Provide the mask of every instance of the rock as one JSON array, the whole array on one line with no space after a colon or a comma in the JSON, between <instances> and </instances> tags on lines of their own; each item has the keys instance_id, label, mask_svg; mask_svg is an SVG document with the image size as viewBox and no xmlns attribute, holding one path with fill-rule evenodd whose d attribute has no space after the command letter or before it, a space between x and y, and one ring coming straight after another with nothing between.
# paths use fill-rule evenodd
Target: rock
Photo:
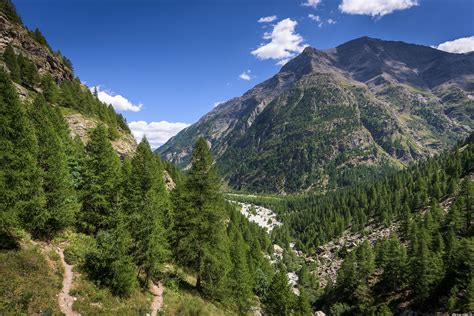
<instances>
[{"instance_id":1,"label":"rock","mask_svg":"<svg viewBox=\"0 0 474 316\"><path fill-rule=\"evenodd\" d=\"M40 74L50 73L57 82L74 79L74 75L71 69L66 66L60 57L54 54L46 47L36 42L28 33L25 27L19 24L12 22L5 17L4 13L0 12L0 52L2 53L8 45L12 45L12 46L17 54L22 54L35 64Z\"/></svg>"},{"instance_id":2,"label":"rock","mask_svg":"<svg viewBox=\"0 0 474 316\"><path fill-rule=\"evenodd\" d=\"M163 178L164 176L165 185L168 192L172 191L176 186L175 182L173 180L167 171L165 169L164 173Z\"/></svg>"},{"instance_id":3,"label":"rock","mask_svg":"<svg viewBox=\"0 0 474 316\"><path fill-rule=\"evenodd\" d=\"M95 120L87 117L82 114L78 113L72 114L65 114L64 117L69 127L71 137L79 137L84 144L87 144L89 140L89 131L95 128L99 123ZM131 134L126 133L122 132L118 138L118 139L111 141L113 147L116 151L118 155L122 158L133 155L136 150L137 145L135 140Z\"/></svg>"},{"instance_id":4,"label":"rock","mask_svg":"<svg viewBox=\"0 0 474 316\"><path fill-rule=\"evenodd\" d=\"M323 312L321 311L317 311L312 315L317 316L325 316L327 315Z\"/></svg>"}]
</instances>

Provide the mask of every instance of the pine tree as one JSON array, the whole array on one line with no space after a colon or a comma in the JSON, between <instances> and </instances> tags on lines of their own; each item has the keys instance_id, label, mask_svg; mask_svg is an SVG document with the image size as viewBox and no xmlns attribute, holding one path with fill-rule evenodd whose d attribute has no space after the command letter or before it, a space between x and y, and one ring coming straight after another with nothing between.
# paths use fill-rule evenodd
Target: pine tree
<instances>
[{"instance_id":1,"label":"pine tree","mask_svg":"<svg viewBox=\"0 0 474 316\"><path fill-rule=\"evenodd\" d=\"M265 312L271 315L290 315L292 311L292 307L294 306L294 295L288 283L288 278L286 273L283 269L279 269L281 270L274 275L267 294L263 299Z\"/></svg>"},{"instance_id":2,"label":"pine tree","mask_svg":"<svg viewBox=\"0 0 474 316\"><path fill-rule=\"evenodd\" d=\"M0 233L10 235L13 228L18 227L20 216L27 227L31 223L29 215L35 213L44 207L44 193L42 192L41 173L36 161L38 150L37 141L33 130L10 79L4 71L0 70L0 186Z\"/></svg>"},{"instance_id":3,"label":"pine tree","mask_svg":"<svg viewBox=\"0 0 474 316\"><path fill-rule=\"evenodd\" d=\"M239 313L246 314L249 310L251 306L251 300L253 295L252 290L252 284L251 275L248 267L247 258L247 247L240 232L235 229L230 236L232 241L232 248L231 254L232 268L229 274L229 280L232 296L238 307Z\"/></svg>"},{"instance_id":4,"label":"pine tree","mask_svg":"<svg viewBox=\"0 0 474 316\"><path fill-rule=\"evenodd\" d=\"M158 269L168 256L168 248L166 232L163 226L164 215L170 207L169 197L165 188L163 176L163 171L160 165L158 164L147 140L144 138L139 144L135 155L131 163L131 168L129 184L127 194L126 213L129 220L129 225L134 241L134 257L138 267L145 273L146 282L159 271Z\"/></svg>"},{"instance_id":5,"label":"pine tree","mask_svg":"<svg viewBox=\"0 0 474 316\"><path fill-rule=\"evenodd\" d=\"M312 315L312 310L307 293L306 292L303 288L300 288L300 293L296 301L296 304L294 308L295 314L295 315L302 316Z\"/></svg>"},{"instance_id":6,"label":"pine tree","mask_svg":"<svg viewBox=\"0 0 474 316\"><path fill-rule=\"evenodd\" d=\"M13 47L10 45L8 45L5 50L3 54L3 58L7 66L10 71L10 76L13 81L18 82L20 81L20 70L17 59Z\"/></svg>"},{"instance_id":7,"label":"pine tree","mask_svg":"<svg viewBox=\"0 0 474 316\"><path fill-rule=\"evenodd\" d=\"M45 75L44 75L41 80L41 87L45 100L49 103L56 103L58 99L59 95L59 89L49 73Z\"/></svg>"},{"instance_id":8,"label":"pine tree","mask_svg":"<svg viewBox=\"0 0 474 316\"><path fill-rule=\"evenodd\" d=\"M201 137L194 147L192 158L192 166L187 180L182 190L176 194L175 203L175 255L178 262L197 274L197 289L214 298L224 298L225 279L230 267L228 252L228 243L225 226L225 202L220 190L220 183L207 142Z\"/></svg>"},{"instance_id":9,"label":"pine tree","mask_svg":"<svg viewBox=\"0 0 474 316\"><path fill-rule=\"evenodd\" d=\"M115 295L124 296L129 296L133 290L137 285L137 269L133 262L133 258L129 254L132 241L120 216L116 226L106 231L100 231L97 235L97 247L91 252L86 254L85 266L89 276L99 284L104 285L109 287Z\"/></svg>"},{"instance_id":10,"label":"pine tree","mask_svg":"<svg viewBox=\"0 0 474 316\"><path fill-rule=\"evenodd\" d=\"M86 158L84 174L84 184L82 192L82 209L80 213L79 225L82 230L88 233L96 233L100 230L109 228L114 226L114 221L120 204L121 192L121 164L119 159L107 137L107 131L105 127L101 125L92 131L90 140L86 147Z\"/></svg>"},{"instance_id":11,"label":"pine tree","mask_svg":"<svg viewBox=\"0 0 474 316\"><path fill-rule=\"evenodd\" d=\"M22 55L21 54L17 56L18 66L19 64L21 83L24 85L28 87L33 88L35 87L39 80L39 76L38 71L34 63L33 63Z\"/></svg>"},{"instance_id":12,"label":"pine tree","mask_svg":"<svg viewBox=\"0 0 474 316\"><path fill-rule=\"evenodd\" d=\"M73 180L68 168L64 144L53 123L55 120L55 114L53 109L48 106L42 96L38 95L34 102L31 117L35 127L37 138L41 140L46 140L39 145L38 156L38 162L39 166L42 170L43 184L43 188L46 198L46 204L44 209L39 210L35 215L30 214L31 218L30 228L38 235L51 236L56 232L73 224L75 219L75 214L78 208L78 204L73 184Z\"/></svg>"},{"instance_id":13,"label":"pine tree","mask_svg":"<svg viewBox=\"0 0 474 316\"><path fill-rule=\"evenodd\" d=\"M385 259L382 265L383 273L381 279L381 283L385 285L389 291L397 290L403 286L406 278L406 251L404 246L400 243L399 239L393 236L391 238L384 242L383 246L384 254Z\"/></svg>"}]
</instances>

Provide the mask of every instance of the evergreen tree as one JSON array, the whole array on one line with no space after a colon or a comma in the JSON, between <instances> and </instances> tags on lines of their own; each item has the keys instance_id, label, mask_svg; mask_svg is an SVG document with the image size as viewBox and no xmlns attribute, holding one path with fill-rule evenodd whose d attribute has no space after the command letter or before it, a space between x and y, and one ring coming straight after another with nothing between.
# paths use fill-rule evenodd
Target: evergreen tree
<instances>
[{"instance_id":1,"label":"evergreen tree","mask_svg":"<svg viewBox=\"0 0 474 316\"><path fill-rule=\"evenodd\" d=\"M394 236L384 242L383 247L385 260L382 264L383 272L381 279L381 283L385 285L389 291L397 290L403 286L406 278L406 251L404 246L400 243L399 239Z\"/></svg>"},{"instance_id":2,"label":"evergreen tree","mask_svg":"<svg viewBox=\"0 0 474 316\"><path fill-rule=\"evenodd\" d=\"M37 141L33 130L9 77L4 71L0 70L0 186L0 232L4 235L11 235L13 228L18 227L20 215L26 224L30 223L29 218L30 214L34 214L44 207L44 194L42 190L41 173L36 161L38 150Z\"/></svg>"},{"instance_id":3,"label":"evergreen tree","mask_svg":"<svg viewBox=\"0 0 474 316\"><path fill-rule=\"evenodd\" d=\"M194 147L192 158L192 166L189 172L189 176L182 190L176 194L175 203L175 255L178 262L197 274L197 288L204 293L215 298L223 298L224 294L225 281L230 265L228 253L228 243L225 226L225 202L220 190L220 183L207 142L201 137Z\"/></svg>"},{"instance_id":4,"label":"evergreen tree","mask_svg":"<svg viewBox=\"0 0 474 316\"><path fill-rule=\"evenodd\" d=\"M265 312L271 315L290 315L292 312L292 308L294 305L294 295L288 283L288 278L286 273L283 269L279 269L281 270L275 274L273 278L267 294L263 299Z\"/></svg>"},{"instance_id":5,"label":"evergreen tree","mask_svg":"<svg viewBox=\"0 0 474 316\"><path fill-rule=\"evenodd\" d=\"M115 295L124 296L128 296L137 285L137 270L132 258L129 254L131 243L131 239L124 224L122 224L122 220L118 219L117 226L107 231L100 231L97 235L97 247L91 252L86 254L85 265L89 275L96 283L109 287Z\"/></svg>"},{"instance_id":6,"label":"evergreen tree","mask_svg":"<svg viewBox=\"0 0 474 316\"><path fill-rule=\"evenodd\" d=\"M18 63L20 71L21 84L22 84L28 87L33 88L35 87L39 80L39 76L38 71L34 63L33 63L22 55L20 54L17 58Z\"/></svg>"},{"instance_id":7,"label":"evergreen tree","mask_svg":"<svg viewBox=\"0 0 474 316\"><path fill-rule=\"evenodd\" d=\"M131 168L129 184L127 194L126 212L132 237L134 241L133 251L136 264L145 274L146 282L159 271L157 270L166 258L169 252L163 222L164 215L170 207L169 198L165 188L162 168L157 162L145 137L139 144L135 155L131 163Z\"/></svg>"},{"instance_id":8,"label":"evergreen tree","mask_svg":"<svg viewBox=\"0 0 474 316\"><path fill-rule=\"evenodd\" d=\"M56 103L58 99L59 95L59 89L49 73L45 75L44 75L41 80L41 85L42 93L45 99L48 103Z\"/></svg>"},{"instance_id":9,"label":"evergreen tree","mask_svg":"<svg viewBox=\"0 0 474 316\"><path fill-rule=\"evenodd\" d=\"M303 288L300 288L300 293L296 301L296 304L294 309L295 313L295 315L302 316L312 315L312 310L307 293L306 292Z\"/></svg>"},{"instance_id":10,"label":"evergreen tree","mask_svg":"<svg viewBox=\"0 0 474 316\"><path fill-rule=\"evenodd\" d=\"M39 147L38 154L38 162L39 166L42 170L43 182L43 188L46 198L46 204L44 209L39 209L36 214L30 214L29 226L36 234L50 236L62 229L73 224L78 205L71 175L68 168L64 145L53 124L55 114L51 107L48 106L42 96L38 95L33 104L33 112L31 116L33 122L36 129L37 139L44 140Z\"/></svg>"},{"instance_id":11,"label":"evergreen tree","mask_svg":"<svg viewBox=\"0 0 474 316\"><path fill-rule=\"evenodd\" d=\"M252 290L252 282L247 260L247 247L240 232L234 229L231 236L232 244L231 258L232 264L232 268L229 275L229 280L232 296L237 305L238 309L241 314L246 314L249 310L251 306L251 300L253 295Z\"/></svg>"},{"instance_id":12,"label":"evergreen tree","mask_svg":"<svg viewBox=\"0 0 474 316\"><path fill-rule=\"evenodd\" d=\"M20 70L17 59L13 47L10 45L8 45L5 50L3 54L3 58L7 66L10 71L10 76L13 81L18 82L20 81Z\"/></svg>"},{"instance_id":13,"label":"evergreen tree","mask_svg":"<svg viewBox=\"0 0 474 316\"><path fill-rule=\"evenodd\" d=\"M86 232L96 234L99 230L108 228L114 226L114 220L117 214L121 196L121 165L118 157L107 137L107 131L105 127L101 125L92 131L90 140L86 147L86 158L84 174L84 183L82 193L82 209L80 213L79 224L81 229Z\"/></svg>"}]
</instances>

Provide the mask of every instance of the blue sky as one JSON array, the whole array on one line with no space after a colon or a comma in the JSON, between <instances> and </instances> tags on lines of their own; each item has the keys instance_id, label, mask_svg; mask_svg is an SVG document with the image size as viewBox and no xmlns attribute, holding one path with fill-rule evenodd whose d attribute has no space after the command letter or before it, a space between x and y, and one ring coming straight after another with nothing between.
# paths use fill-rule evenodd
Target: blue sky
<instances>
[{"instance_id":1,"label":"blue sky","mask_svg":"<svg viewBox=\"0 0 474 316\"><path fill-rule=\"evenodd\" d=\"M39 27L54 49L58 49L73 62L76 74L89 86L99 85L103 97L123 112L138 137L146 133L155 147L187 124L195 122L218 102L240 95L256 84L270 77L280 69L282 63L296 54L307 44L320 49L333 47L352 39L363 36L433 45L464 38L460 41L443 45L443 49L461 51L474 49L474 1L470 0L202 0L67 0L14 0L18 11L29 28Z\"/></svg>"}]
</instances>

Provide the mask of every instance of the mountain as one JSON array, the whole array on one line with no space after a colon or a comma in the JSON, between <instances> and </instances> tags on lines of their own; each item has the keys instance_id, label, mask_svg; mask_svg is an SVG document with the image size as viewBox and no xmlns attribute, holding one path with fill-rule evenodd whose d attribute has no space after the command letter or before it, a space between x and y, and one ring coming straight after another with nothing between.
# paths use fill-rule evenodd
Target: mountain
<instances>
[{"instance_id":1,"label":"mountain","mask_svg":"<svg viewBox=\"0 0 474 316\"><path fill-rule=\"evenodd\" d=\"M16 59L24 60L25 69L30 69L29 76L31 80L24 80L24 74L19 74L15 81L15 87L22 101L31 101L38 92L42 92L43 86L41 77L50 76L53 82L59 86L59 90L55 93L57 97L52 103L60 108L67 123L72 136L77 136L85 143L89 141L88 132L103 122L109 126L114 136L112 140L114 148L120 156L128 156L136 150L136 143L123 117L115 112L111 106L102 103L93 97L88 87L82 84L79 79L75 77L70 60L63 56L60 51L53 51L47 41L38 29L28 30L23 24L20 17L15 12L8 9L11 4L7 1L0 1L0 53L3 57L0 61L0 68L10 71L8 63L4 56L6 48L11 48ZM20 72L26 72L26 70L20 68Z\"/></svg>"},{"instance_id":2,"label":"mountain","mask_svg":"<svg viewBox=\"0 0 474 316\"><path fill-rule=\"evenodd\" d=\"M380 174L388 170L401 168L413 161L439 152L467 135L473 129L474 83L474 54L454 54L419 45L363 37L324 51L308 47L298 56L284 65L276 75L251 89L240 97L232 99L216 107L197 122L179 133L156 151L163 158L186 168L189 163L192 143L200 136L204 136L210 144L221 172L231 187L239 190L277 192L315 191L350 185L362 177Z\"/></svg>"}]
</instances>

